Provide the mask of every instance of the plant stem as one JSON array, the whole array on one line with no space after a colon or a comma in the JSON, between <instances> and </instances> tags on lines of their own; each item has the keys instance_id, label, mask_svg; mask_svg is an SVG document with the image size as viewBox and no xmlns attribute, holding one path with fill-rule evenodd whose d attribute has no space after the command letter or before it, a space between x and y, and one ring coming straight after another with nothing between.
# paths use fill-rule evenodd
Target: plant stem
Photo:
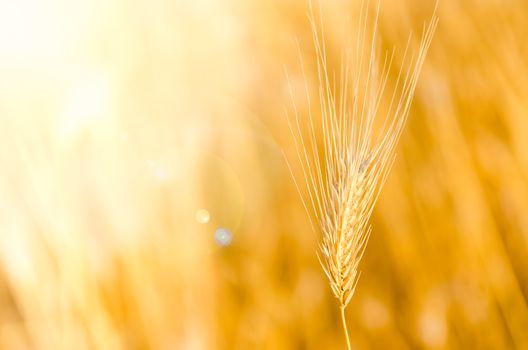
<instances>
[{"instance_id":1,"label":"plant stem","mask_svg":"<svg viewBox=\"0 0 528 350\"><path fill-rule=\"evenodd\" d=\"M347 343L347 349L350 350L352 349L351 346L348 332L347 327L345 315L345 307L343 306L340 307L341 311L341 317L344 331Z\"/></svg>"}]
</instances>

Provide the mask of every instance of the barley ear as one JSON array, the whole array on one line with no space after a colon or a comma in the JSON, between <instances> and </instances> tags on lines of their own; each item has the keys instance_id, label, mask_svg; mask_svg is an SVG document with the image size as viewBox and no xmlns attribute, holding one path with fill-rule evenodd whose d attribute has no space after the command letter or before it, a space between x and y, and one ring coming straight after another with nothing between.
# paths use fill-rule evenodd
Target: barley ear
<instances>
[{"instance_id":1,"label":"barley ear","mask_svg":"<svg viewBox=\"0 0 528 350\"><path fill-rule=\"evenodd\" d=\"M359 266L371 233L369 222L373 209L394 160L394 150L406 121L420 72L438 22L436 10L428 24L424 28L418 50L414 55L409 53L410 38L394 87L389 91L387 82L393 61L393 54L386 54L380 63L377 50L380 1L372 11L368 1L361 6L354 55L351 47L345 47L338 83L331 74L327 55L323 22L320 9L317 17L311 3L309 17L315 49L318 85L317 94L318 101L311 95L305 79L307 99L310 103L307 119L302 123L294 100L294 120L288 119L301 169L301 175L291 174L313 224L322 234L318 258L329 281L331 289L339 304L348 347L350 350L350 343L346 326L345 310L354 294L360 275ZM316 113L311 107L315 101L320 108ZM381 109L382 100L388 101L386 108ZM301 60L303 75L306 79L304 67ZM382 124L380 128L375 133L375 126Z\"/></svg>"}]
</instances>

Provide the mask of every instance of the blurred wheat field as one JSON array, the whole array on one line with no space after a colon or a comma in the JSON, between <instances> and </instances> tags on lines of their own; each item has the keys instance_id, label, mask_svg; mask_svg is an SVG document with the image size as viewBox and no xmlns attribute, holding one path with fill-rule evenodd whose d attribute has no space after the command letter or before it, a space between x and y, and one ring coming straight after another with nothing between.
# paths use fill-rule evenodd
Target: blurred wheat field
<instances>
[{"instance_id":1,"label":"blurred wheat field","mask_svg":"<svg viewBox=\"0 0 528 350\"><path fill-rule=\"evenodd\" d=\"M299 54L306 65L308 89L316 90L315 59L307 15L308 1L177 0L173 1L0 1L0 315L0 349L344 349L345 345L336 303L315 254L319 237L310 226L282 154L295 151L284 112L292 105L284 69L288 72L300 110L307 112ZM528 349L528 216L528 42L528 3L518 0L442 0L438 7L439 25L421 74L406 128L397 149L398 156L372 216L373 232L361 266L362 277L346 313L353 349ZM434 1L382 0L380 18L381 49L396 49L396 64L412 31L411 46L416 44L434 8ZM328 54L337 62L340 44L348 34L342 28L343 18L358 11L359 1L323 1Z\"/></svg>"}]
</instances>

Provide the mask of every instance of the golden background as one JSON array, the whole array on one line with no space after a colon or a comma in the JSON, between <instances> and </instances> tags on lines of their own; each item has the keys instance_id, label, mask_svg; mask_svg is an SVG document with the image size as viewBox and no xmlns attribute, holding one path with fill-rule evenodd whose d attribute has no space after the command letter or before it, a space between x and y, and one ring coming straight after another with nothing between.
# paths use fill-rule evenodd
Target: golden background
<instances>
[{"instance_id":1,"label":"golden background","mask_svg":"<svg viewBox=\"0 0 528 350\"><path fill-rule=\"evenodd\" d=\"M304 84L298 69L300 54L310 67L315 61L308 19L308 1L254 0L69 1L1 0L0 13L0 349L343 349L345 344L336 303L316 256L319 234L312 231L284 159L294 146L285 115L291 106L285 69L294 88ZM528 3L521 0L441 0L438 6L439 25L420 77L407 126L397 149L398 156L372 217L373 232L361 266L362 278L346 312L353 349L528 349ZM435 9L434 1L382 0L379 21L383 46L402 54L410 31L416 40ZM340 47L340 19L357 9L357 1L323 0L328 48ZM301 95L294 97L299 105L306 104Z\"/></svg>"}]
</instances>

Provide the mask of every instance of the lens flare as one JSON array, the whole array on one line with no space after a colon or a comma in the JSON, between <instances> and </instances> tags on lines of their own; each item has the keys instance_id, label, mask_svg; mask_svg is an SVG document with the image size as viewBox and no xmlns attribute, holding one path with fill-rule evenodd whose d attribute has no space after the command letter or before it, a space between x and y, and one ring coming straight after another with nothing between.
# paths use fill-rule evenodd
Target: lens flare
<instances>
[{"instance_id":1,"label":"lens flare","mask_svg":"<svg viewBox=\"0 0 528 350\"><path fill-rule=\"evenodd\" d=\"M218 245L223 246L227 246L231 244L232 240L232 235L230 230L226 228L218 228L215 232L214 238Z\"/></svg>"},{"instance_id":2,"label":"lens flare","mask_svg":"<svg viewBox=\"0 0 528 350\"><path fill-rule=\"evenodd\" d=\"M210 212L205 209L200 209L196 212L195 217L196 221L201 224L205 224L209 223L210 219Z\"/></svg>"}]
</instances>

